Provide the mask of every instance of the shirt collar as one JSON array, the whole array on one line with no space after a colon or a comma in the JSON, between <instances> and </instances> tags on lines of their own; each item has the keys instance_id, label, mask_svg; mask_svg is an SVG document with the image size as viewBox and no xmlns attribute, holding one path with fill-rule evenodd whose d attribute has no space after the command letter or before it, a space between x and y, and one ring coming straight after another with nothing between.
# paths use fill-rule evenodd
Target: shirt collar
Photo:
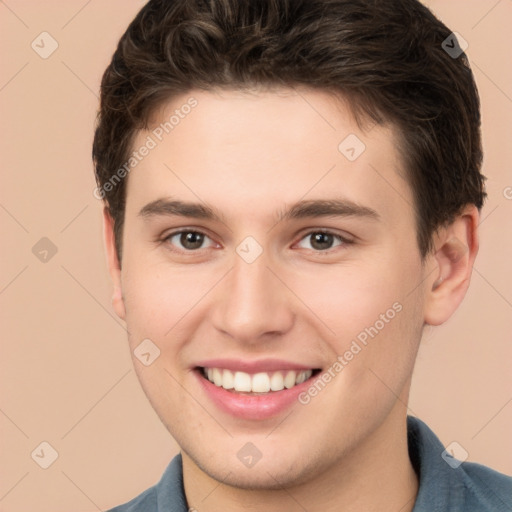
<instances>
[{"instance_id":1,"label":"shirt collar","mask_svg":"<svg viewBox=\"0 0 512 512\"><path fill-rule=\"evenodd\" d=\"M453 469L443 458L444 447L437 437L423 421L411 416L407 416L407 425L409 457L419 480L419 488L414 507L412 512L439 512L447 510L458 510L463 506L464 496L463 482L457 473L457 469ZM171 461L157 486L157 512L189 512L184 490L182 466L182 457L179 453Z\"/></svg>"},{"instance_id":2,"label":"shirt collar","mask_svg":"<svg viewBox=\"0 0 512 512\"><path fill-rule=\"evenodd\" d=\"M443 444L426 424L417 418L408 415L407 422L409 457L418 477L419 487L414 507L412 512L439 512L449 510L462 510L464 499L464 487L463 480L460 475L462 468L452 468L442 456L445 450Z\"/></svg>"}]
</instances>

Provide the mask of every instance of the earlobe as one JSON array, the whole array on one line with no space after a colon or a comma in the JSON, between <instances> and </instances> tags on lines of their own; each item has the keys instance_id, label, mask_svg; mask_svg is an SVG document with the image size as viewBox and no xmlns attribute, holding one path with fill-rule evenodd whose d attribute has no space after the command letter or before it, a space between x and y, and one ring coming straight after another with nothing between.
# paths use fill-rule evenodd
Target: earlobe
<instances>
[{"instance_id":1,"label":"earlobe","mask_svg":"<svg viewBox=\"0 0 512 512\"><path fill-rule=\"evenodd\" d=\"M108 268L113 282L114 291L112 297L112 303L114 310L119 317L124 320L126 315L123 295L122 291L121 272L120 264L116 248L114 232L114 221L111 217L107 206L105 206L103 210L103 224L105 248L106 252Z\"/></svg>"},{"instance_id":2,"label":"earlobe","mask_svg":"<svg viewBox=\"0 0 512 512\"><path fill-rule=\"evenodd\" d=\"M449 225L440 229L435 238L435 252L431 257L434 261L434 270L431 274L431 279L427 280L427 294L425 308L425 323L429 325L439 325L448 320L463 300L468 288L474 263L478 250L478 226L479 214L477 208L472 205L465 208L463 212Z\"/></svg>"}]
</instances>

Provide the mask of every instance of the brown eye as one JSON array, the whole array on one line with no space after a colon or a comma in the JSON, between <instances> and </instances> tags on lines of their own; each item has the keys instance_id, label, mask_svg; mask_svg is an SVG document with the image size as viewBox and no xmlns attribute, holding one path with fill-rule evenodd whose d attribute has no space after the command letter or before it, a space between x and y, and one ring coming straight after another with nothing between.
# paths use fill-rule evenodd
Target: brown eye
<instances>
[{"instance_id":1,"label":"brown eye","mask_svg":"<svg viewBox=\"0 0 512 512\"><path fill-rule=\"evenodd\" d=\"M194 232L184 232L180 234L180 242L182 246L188 249L196 249L200 248L204 240L204 235Z\"/></svg>"},{"instance_id":2,"label":"brown eye","mask_svg":"<svg viewBox=\"0 0 512 512\"><path fill-rule=\"evenodd\" d=\"M323 231L317 231L315 232L310 232L301 240L301 244L305 241L309 241L309 247L299 244L302 248L311 249L318 251L325 251L337 246L342 245L347 242L339 235Z\"/></svg>"},{"instance_id":3,"label":"brown eye","mask_svg":"<svg viewBox=\"0 0 512 512\"><path fill-rule=\"evenodd\" d=\"M173 233L166 237L165 241L175 246L178 242L178 248L187 251L192 251L203 248L202 246L206 239L211 240L205 234L197 231L190 231L182 231Z\"/></svg>"},{"instance_id":4,"label":"brown eye","mask_svg":"<svg viewBox=\"0 0 512 512\"><path fill-rule=\"evenodd\" d=\"M331 235L326 233L316 233L311 235L310 234L311 245L314 249L323 250L331 248L335 238Z\"/></svg>"}]
</instances>

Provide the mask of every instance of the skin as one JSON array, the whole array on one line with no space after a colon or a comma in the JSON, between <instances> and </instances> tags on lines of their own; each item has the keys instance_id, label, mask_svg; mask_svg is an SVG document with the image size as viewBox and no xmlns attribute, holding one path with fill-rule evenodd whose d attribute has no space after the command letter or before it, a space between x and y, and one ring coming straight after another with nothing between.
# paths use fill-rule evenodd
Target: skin
<instances>
[{"instance_id":1,"label":"skin","mask_svg":"<svg viewBox=\"0 0 512 512\"><path fill-rule=\"evenodd\" d=\"M412 510L419 483L408 458L406 434L407 403L412 372L424 324L439 325L450 317L465 295L477 249L478 211L472 205L434 236L434 251L423 260L417 246L412 194L396 149L397 137L391 126L374 126L364 132L353 119L346 103L321 90L284 89L269 91L193 91L170 102L152 116L156 126L193 95L199 105L137 165L128 178L122 269L114 248L111 218L105 208L104 229L109 268L114 284L113 306L118 316L126 321L131 352L147 337L158 346L162 354L147 368L134 358L134 365L142 386L155 411L182 448L185 492L190 506L201 512L224 510L309 511L359 510L378 511ZM284 413L267 420L242 420L219 410L206 396L190 368L201 359L220 357L247 359L277 358L328 370L339 355L345 353L358 333L371 326L397 301L403 308L306 406L298 403ZM331 216L285 220L279 216L298 200L341 198L374 210L378 216ZM153 200L169 198L206 204L219 211L222 221L166 215L141 217L140 210ZM352 163L337 148L347 134L357 134L367 149ZM178 236L165 240L171 232L186 228L206 233L202 249L186 249ZM235 250L248 235L256 239L264 252L253 262L247 264ZM237 458L238 451L249 441L263 454L258 463L249 469ZM318 248L312 235L326 229L353 243L332 237L332 246ZM138 133L133 147L142 145L150 131Z\"/></svg>"}]
</instances>

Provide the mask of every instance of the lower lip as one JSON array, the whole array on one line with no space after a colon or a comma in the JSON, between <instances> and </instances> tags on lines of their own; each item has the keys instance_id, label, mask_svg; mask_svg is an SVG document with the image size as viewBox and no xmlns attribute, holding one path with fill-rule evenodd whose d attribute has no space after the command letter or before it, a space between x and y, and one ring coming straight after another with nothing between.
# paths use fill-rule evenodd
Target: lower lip
<instances>
[{"instance_id":1,"label":"lower lip","mask_svg":"<svg viewBox=\"0 0 512 512\"><path fill-rule=\"evenodd\" d=\"M292 406L292 404L298 402L298 396L311 385L311 381L317 376L315 374L304 382L291 388L260 395L249 395L226 390L213 384L202 375L202 370L193 371L199 380L201 386L209 398L218 408L227 413L238 418L253 420L264 420L278 415Z\"/></svg>"}]
</instances>

